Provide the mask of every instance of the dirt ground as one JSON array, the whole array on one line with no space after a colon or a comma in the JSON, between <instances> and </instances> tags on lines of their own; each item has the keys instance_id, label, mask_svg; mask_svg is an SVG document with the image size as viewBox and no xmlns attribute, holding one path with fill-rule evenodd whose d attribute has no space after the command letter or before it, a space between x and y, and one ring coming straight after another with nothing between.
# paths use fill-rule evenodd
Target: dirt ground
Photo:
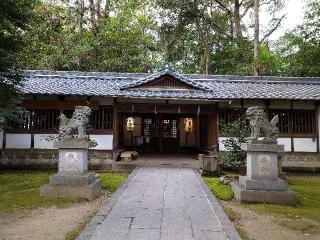
<instances>
[{"instance_id":1,"label":"dirt ground","mask_svg":"<svg viewBox=\"0 0 320 240\"><path fill-rule=\"evenodd\" d=\"M308 231L300 230L293 229L288 227L281 224L281 222L285 222L286 219L279 216L263 215L259 214L244 207L241 207L238 203L230 201L219 201L223 207L230 208L236 213L237 213L238 217L234 222L236 226L244 230L247 234L247 239L254 240L316 240L320 240L320 232L314 233L308 233ZM306 219L300 220L305 223L306 222L311 221Z\"/></svg>"},{"instance_id":2,"label":"dirt ground","mask_svg":"<svg viewBox=\"0 0 320 240\"><path fill-rule=\"evenodd\" d=\"M84 221L85 218L94 212L104 203L107 198L107 193L103 193L99 198L91 202L85 202L73 204L63 208L52 207L46 208L41 208L34 210L16 212L10 215L0 216L0 240L20 240L24 239L41 240L56 240L65 239L65 235L69 232L77 228L80 223Z\"/></svg>"}]
</instances>

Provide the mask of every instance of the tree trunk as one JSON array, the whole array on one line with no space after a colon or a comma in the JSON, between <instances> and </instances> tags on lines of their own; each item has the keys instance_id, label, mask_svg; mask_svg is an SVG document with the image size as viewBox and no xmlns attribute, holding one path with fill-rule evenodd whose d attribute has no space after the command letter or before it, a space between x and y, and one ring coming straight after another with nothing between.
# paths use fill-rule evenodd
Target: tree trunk
<instances>
[{"instance_id":1,"label":"tree trunk","mask_svg":"<svg viewBox=\"0 0 320 240\"><path fill-rule=\"evenodd\" d=\"M97 30L96 13L96 8L94 0L89 0L90 17L91 27L94 34L95 35L97 34Z\"/></svg>"},{"instance_id":2,"label":"tree trunk","mask_svg":"<svg viewBox=\"0 0 320 240\"><path fill-rule=\"evenodd\" d=\"M259 52L260 48L259 39L259 7L260 3L258 2L261 0L254 0L254 76L259 76Z\"/></svg>"},{"instance_id":3,"label":"tree trunk","mask_svg":"<svg viewBox=\"0 0 320 240\"><path fill-rule=\"evenodd\" d=\"M85 11L84 8L85 8L84 4L84 0L80 0L79 3L80 7L79 5L80 9L79 22L79 31L81 34L83 30L83 26L84 12Z\"/></svg>"},{"instance_id":4,"label":"tree trunk","mask_svg":"<svg viewBox=\"0 0 320 240\"><path fill-rule=\"evenodd\" d=\"M204 57L204 73L207 75L211 74L210 73L211 62L210 61L210 52L211 54L210 48L210 44L206 36L205 48Z\"/></svg>"},{"instance_id":5,"label":"tree trunk","mask_svg":"<svg viewBox=\"0 0 320 240\"><path fill-rule=\"evenodd\" d=\"M105 13L105 17L109 17L110 9L110 2L111 1L107 0L105 2L105 7L104 11Z\"/></svg>"},{"instance_id":6,"label":"tree trunk","mask_svg":"<svg viewBox=\"0 0 320 240\"><path fill-rule=\"evenodd\" d=\"M237 39L241 39L242 38L241 23L240 8L240 4L239 0L234 0L234 31Z\"/></svg>"}]
</instances>

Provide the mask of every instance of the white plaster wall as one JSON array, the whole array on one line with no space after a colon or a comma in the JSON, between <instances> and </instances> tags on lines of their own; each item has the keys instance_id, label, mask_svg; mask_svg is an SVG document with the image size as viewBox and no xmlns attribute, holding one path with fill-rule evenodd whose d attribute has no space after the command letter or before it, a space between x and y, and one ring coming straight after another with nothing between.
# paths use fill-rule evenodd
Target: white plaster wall
<instances>
[{"instance_id":1,"label":"white plaster wall","mask_svg":"<svg viewBox=\"0 0 320 240\"><path fill-rule=\"evenodd\" d=\"M92 140L96 141L98 145L95 147L90 149L101 150L112 150L113 148L113 135L89 135L91 140Z\"/></svg>"},{"instance_id":2,"label":"white plaster wall","mask_svg":"<svg viewBox=\"0 0 320 240\"><path fill-rule=\"evenodd\" d=\"M51 141L45 140L49 137L55 137L58 135L56 134L35 134L34 137L34 148L37 149L57 149L53 146L54 140L49 140Z\"/></svg>"},{"instance_id":3,"label":"white plaster wall","mask_svg":"<svg viewBox=\"0 0 320 240\"><path fill-rule=\"evenodd\" d=\"M2 149L3 145L3 133L4 135L3 131L0 131L0 149Z\"/></svg>"},{"instance_id":4,"label":"white plaster wall","mask_svg":"<svg viewBox=\"0 0 320 240\"><path fill-rule=\"evenodd\" d=\"M6 134L6 148L9 149L30 149L31 145L31 134Z\"/></svg>"},{"instance_id":5,"label":"white plaster wall","mask_svg":"<svg viewBox=\"0 0 320 240\"><path fill-rule=\"evenodd\" d=\"M316 139L314 142L312 138L295 138L293 139L294 145L294 151L297 152L316 152L317 150L317 143Z\"/></svg>"},{"instance_id":6,"label":"white plaster wall","mask_svg":"<svg viewBox=\"0 0 320 240\"><path fill-rule=\"evenodd\" d=\"M292 151L291 146L291 138L278 138L277 140L278 144L283 145L284 145L284 151L286 152L290 152Z\"/></svg>"}]
</instances>

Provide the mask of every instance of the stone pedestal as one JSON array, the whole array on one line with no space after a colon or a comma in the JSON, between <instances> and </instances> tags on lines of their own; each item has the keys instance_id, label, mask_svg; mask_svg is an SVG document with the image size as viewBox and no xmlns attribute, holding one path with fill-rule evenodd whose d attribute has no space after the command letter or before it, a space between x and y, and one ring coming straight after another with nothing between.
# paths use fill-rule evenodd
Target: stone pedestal
<instances>
[{"instance_id":1,"label":"stone pedestal","mask_svg":"<svg viewBox=\"0 0 320 240\"><path fill-rule=\"evenodd\" d=\"M209 155L199 154L198 157L200 165L200 169L201 175L206 176L213 175L217 175L218 173L218 160L217 156L213 155Z\"/></svg>"},{"instance_id":2,"label":"stone pedestal","mask_svg":"<svg viewBox=\"0 0 320 240\"><path fill-rule=\"evenodd\" d=\"M296 198L294 193L288 189L288 185L286 181L279 178L278 161L278 154L284 152L284 146L276 144L275 142L255 141L251 141L241 145L242 150L247 151L247 176L239 176L239 182L233 182L232 187L234 191L236 199L242 202L258 202L267 203L288 204L292 205L296 204Z\"/></svg>"},{"instance_id":3,"label":"stone pedestal","mask_svg":"<svg viewBox=\"0 0 320 240\"><path fill-rule=\"evenodd\" d=\"M40 188L40 195L51 198L76 197L84 198L89 200L93 199L100 194L101 190L100 183L95 174L96 173L88 173L88 143L86 139L69 138L71 139L64 139L56 143L56 147L58 147L59 155L58 174L51 176L48 184L44 185Z\"/></svg>"}]
</instances>

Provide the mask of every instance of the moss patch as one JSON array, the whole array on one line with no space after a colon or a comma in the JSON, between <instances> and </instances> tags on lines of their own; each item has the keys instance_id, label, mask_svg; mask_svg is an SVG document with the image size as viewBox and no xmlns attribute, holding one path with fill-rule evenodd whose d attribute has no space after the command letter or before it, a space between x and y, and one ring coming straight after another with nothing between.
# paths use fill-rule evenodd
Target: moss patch
<instances>
[{"instance_id":1,"label":"moss patch","mask_svg":"<svg viewBox=\"0 0 320 240\"><path fill-rule=\"evenodd\" d=\"M219 178L213 177L205 177L204 179L206 183L215 196L219 199L224 200L229 200L233 199L234 195L232 190L230 186L229 185L225 185L220 183Z\"/></svg>"},{"instance_id":2,"label":"moss patch","mask_svg":"<svg viewBox=\"0 0 320 240\"><path fill-rule=\"evenodd\" d=\"M286 206L270 204L258 204L248 205L251 209L261 213L274 214L280 214L287 218L294 219L298 219L303 218L310 219L316 221L320 223L320 177L303 177L298 178L289 178L288 182L290 189L297 193L298 202L299 202L297 206Z\"/></svg>"},{"instance_id":3,"label":"moss patch","mask_svg":"<svg viewBox=\"0 0 320 240\"><path fill-rule=\"evenodd\" d=\"M0 173L0 214L9 213L15 210L19 210L34 209L38 207L42 207L53 206L62 207L67 205L70 203L80 202L85 200L65 198L61 199L50 199L40 196L40 186L48 182L50 173L21 172L17 173L13 172L14 173Z\"/></svg>"},{"instance_id":4,"label":"moss patch","mask_svg":"<svg viewBox=\"0 0 320 240\"><path fill-rule=\"evenodd\" d=\"M112 193L116 191L124 182L127 179L128 175L123 173L100 173L99 176L100 178L101 188L107 190Z\"/></svg>"}]
</instances>

